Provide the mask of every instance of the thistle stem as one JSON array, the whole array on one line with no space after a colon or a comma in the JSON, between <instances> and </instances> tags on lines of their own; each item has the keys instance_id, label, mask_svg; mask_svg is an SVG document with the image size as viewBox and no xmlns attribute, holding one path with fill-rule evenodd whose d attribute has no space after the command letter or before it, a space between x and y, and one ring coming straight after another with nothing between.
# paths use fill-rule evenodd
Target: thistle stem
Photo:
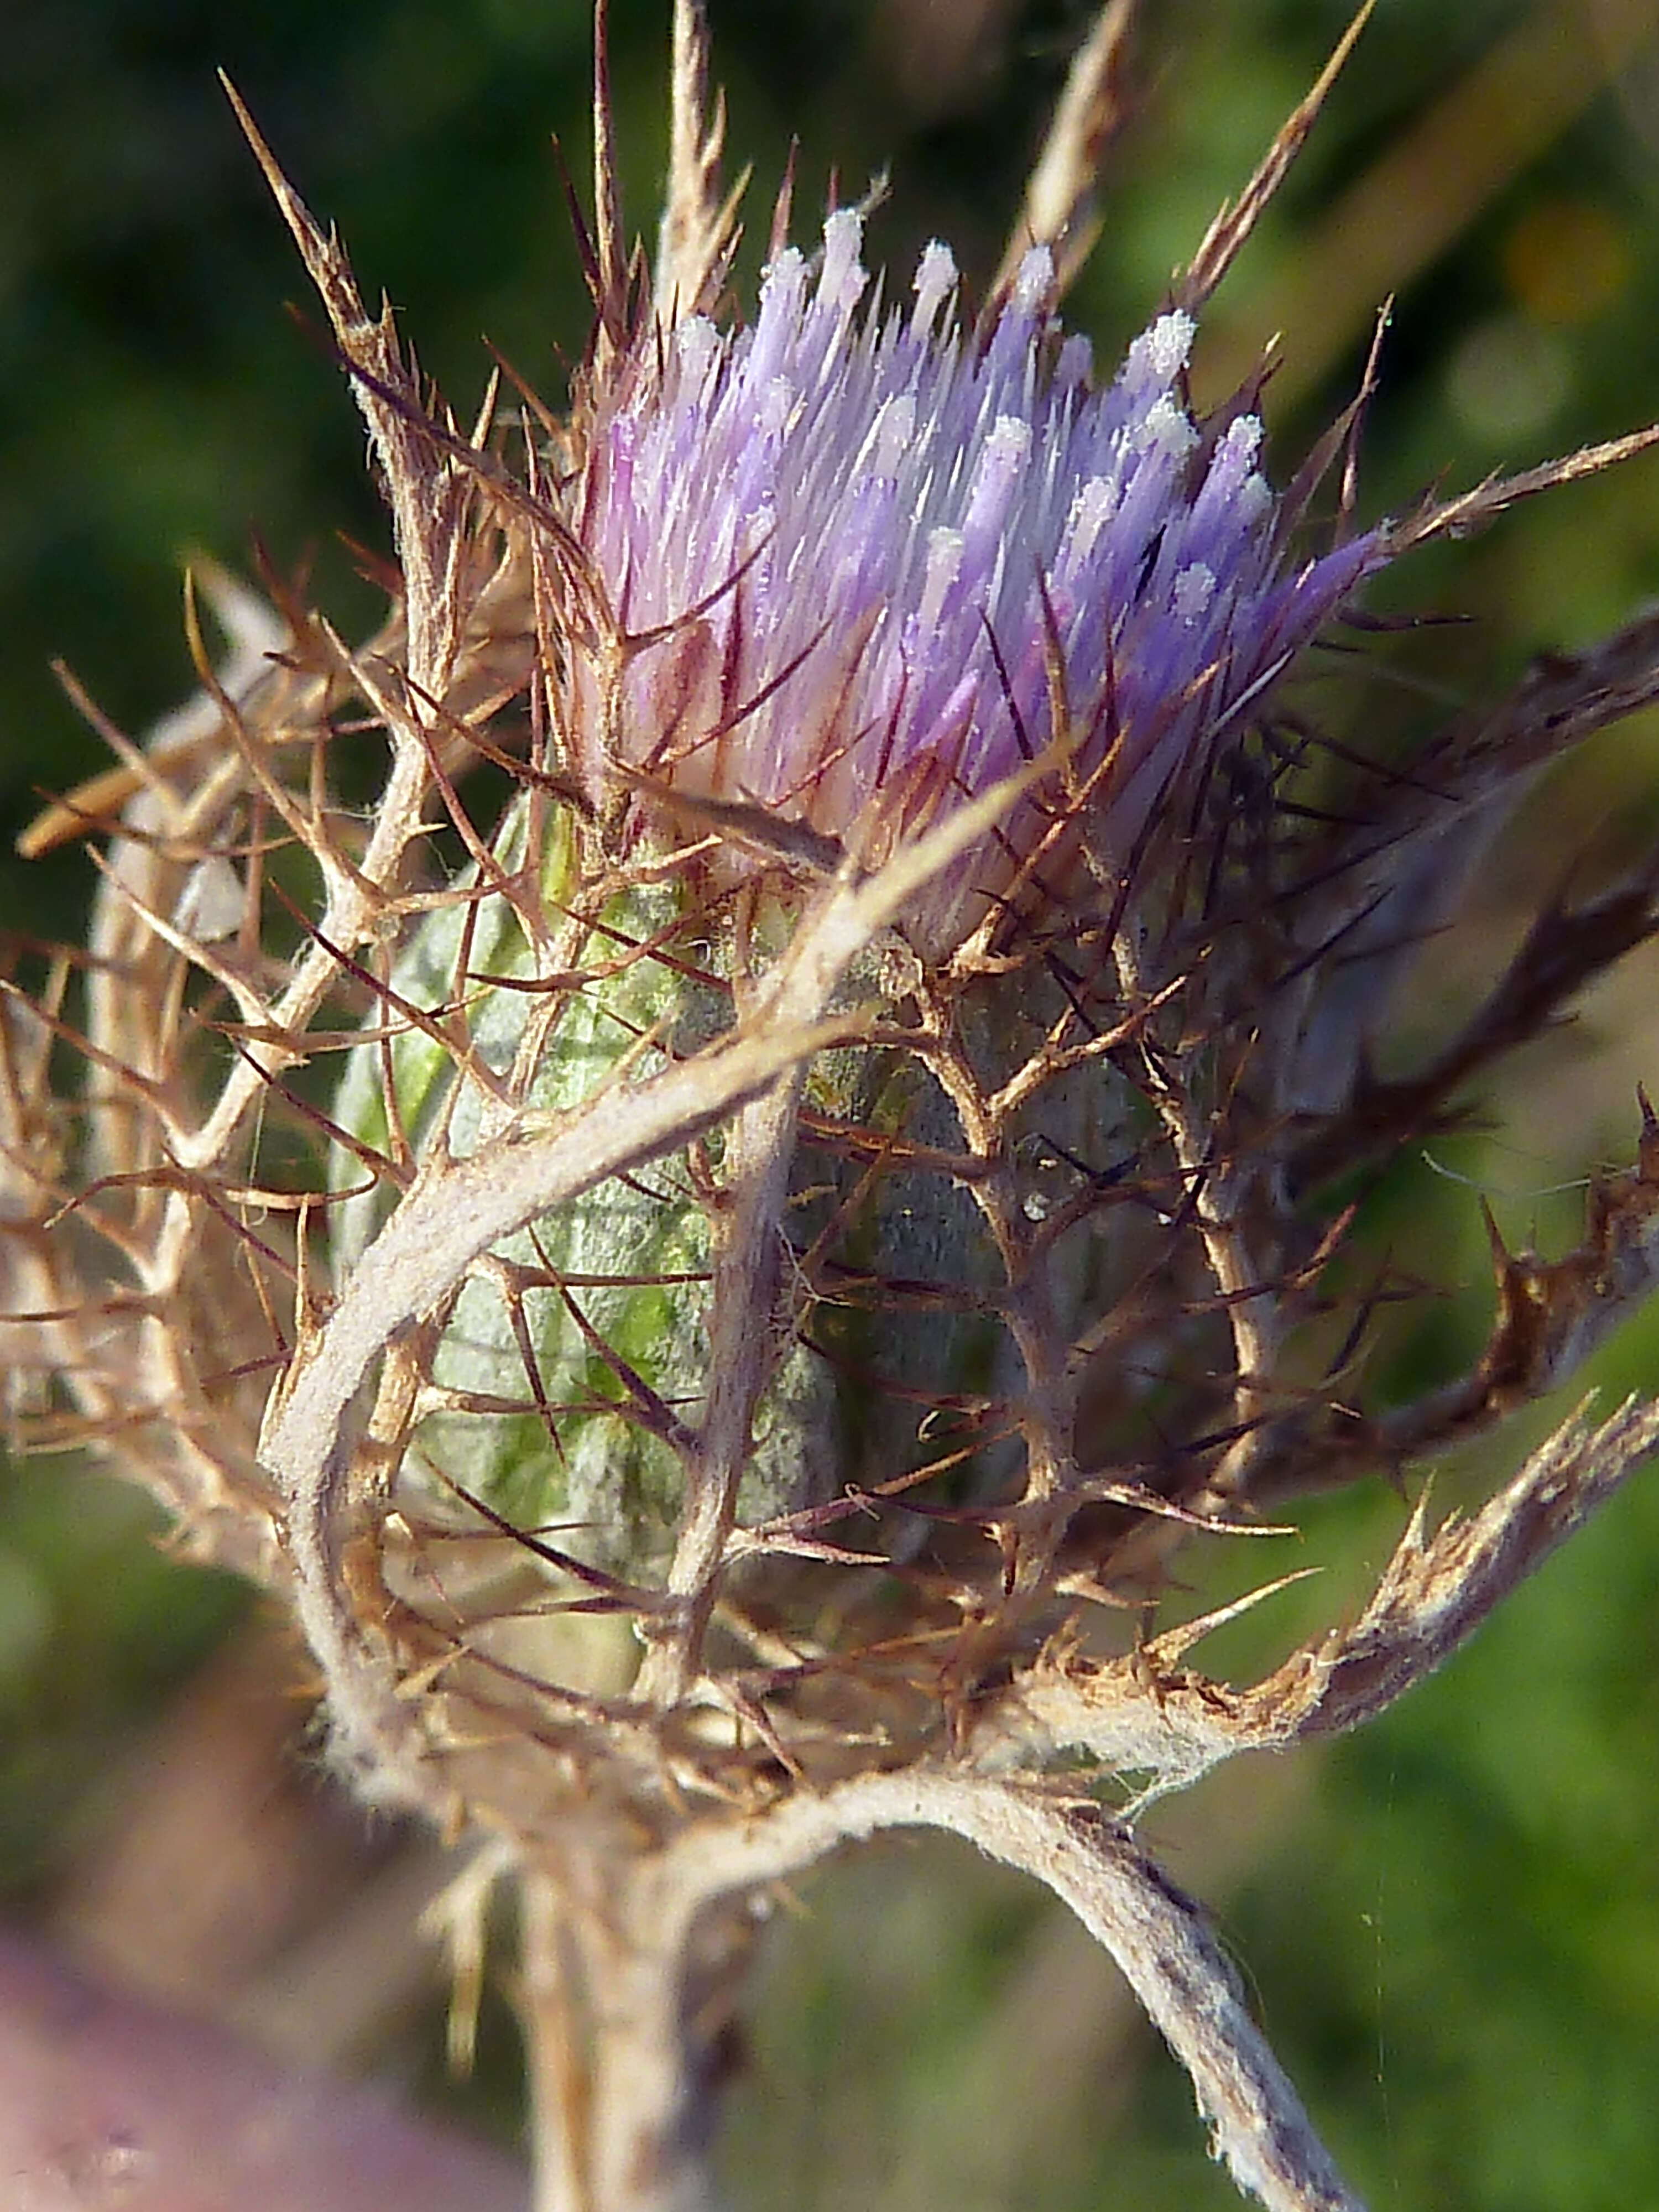
<instances>
[{"instance_id":1,"label":"thistle stem","mask_svg":"<svg viewBox=\"0 0 1659 2212\"><path fill-rule=\"evenodd\" d=\"M682 1942L687 1924L655 1910L649 1879L628 1883L625 1899L616 1898L613 1867L609 1894L596 1882L572 1886L541 1873L526 1878L521 1921L523 1952L520 2004L526 2050L533 2136L534 2212L720 2212L708 2159L717 2108L719 2027L729 2008L723 2000L744 1946L731 1939L739 1924L724 1921L708 1943Z\"/></svg>"},{"instance_id":2,"label":"thistle stem","mask_svg":"<svg viewBox=\"0 0 1659 2212\"><path fill-rule=\"evenodd\" d=\"M558 1889L544 1877L526 1873L522 1881L520 1900L520 1974L518 2002L525 2046L533 2171L532 2212L587 2212L592 2200L583 2166L589 2087L574 2013L565 1915Z\"/></svg>"}]
</instances>

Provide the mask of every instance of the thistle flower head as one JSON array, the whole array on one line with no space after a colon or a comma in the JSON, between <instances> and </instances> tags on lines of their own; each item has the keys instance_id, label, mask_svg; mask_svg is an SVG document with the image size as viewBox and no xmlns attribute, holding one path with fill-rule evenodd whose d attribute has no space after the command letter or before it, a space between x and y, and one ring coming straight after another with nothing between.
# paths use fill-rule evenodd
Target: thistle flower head
<instances>
[{"instance_id":1,"label":"thistle flower head","mask_svg":"<svg viewBox=\"0 0 1659 2212\"><path fill-rule=\"evenodd\" d=\"M989 790L1055 738L1070 741L1096 851L1122 867L1161 794L1206 766L1231 717L1277 676L1384 554L1376 530L1294 567L1284 548L1287 517L1261 471L1261 422L1241 406L1207 423L1195 420L1184 392L1194 319L1168 311L1136 339L1110 384L1091 385L1088 341L1058 333L1051 252L1030 249L981 343L961 326L954 258L937 241L922 252L908 307L884 307L860 262L862 216L851 208L830 216L815 258L786 247L767 270L753 325L733 331L698 313L636 346L602 390L574 505L576 528L634 650L615 714L578 713L574 732L589 787L602 793L614 757L698 796L754 802L872 854L943 806ZM927 934L948 936L971 909L957 893L932 898ZM1004 826L1003 862L1029 849L1037 813L1028 807L1024 832Z\"/></svg>"}]
</instances>

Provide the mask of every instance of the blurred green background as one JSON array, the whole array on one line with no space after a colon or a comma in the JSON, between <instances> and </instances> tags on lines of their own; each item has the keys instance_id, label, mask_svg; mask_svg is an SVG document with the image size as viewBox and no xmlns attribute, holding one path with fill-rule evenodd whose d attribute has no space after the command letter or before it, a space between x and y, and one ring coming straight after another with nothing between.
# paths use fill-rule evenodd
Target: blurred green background
<instances>
[{"instance_id":1,"label":"blurred green background","mask_svg":"<svg viewBox=\"0 0 1659 2212\"><path fill-rule=\"evenodd\" d=\"M387 289L427 368L463 413L482 384L485 337L550 396L586 320L549 135L586 161L586 0L290 0L234 12L177 0L10 0L0 65L0 925L40 936L76 930L90 873L73 851L25 868L9 850L39 799L100 763L48 669L61 654L114 720L136 731L189 688L179 615L180 562L201 552L245 568L254 533L281 568L310 562L320 601L349 632L376 615L339 537L384 543L356 415L327 359L283 311L304 286L212 75L224 67L313 209L341 227L368 294ZM1647 1477L1509 1607L1449 1672L1361 1741L1224 1776L1154 1822L1177 1876L1212 1901L1277 2044L1340 2160L1374 2204L1400 2212L1636 2212L1659 2197L1659 1480ZM1212 395L1279 330L1285 362L1267 409L1282 470L1352 389L1376 303L1399 294L1364 457L1367 514L1638 424L1659 411L1659 0L1384 0L1303 162L1208 317L1198 374ZM292 1751L301 1668L242 1593L167 1563L142 1504L63 1461L19 1467L0 1489L0 1884L8 1906L132 1979L248 2025L277 2048L374 2068L443 2096L432 1984L409 1930L433 1873L422 1848L332 1808ZM1188 2092L1085 1940L1034 1895L953 1850L901 1842L813 1881L767 1946L726 2155L739 2206L1188 2212L1236 2201L1207 2160ZM1091 10L1079 0L710 0L735 157L755 162L757 217L798 134L800 208L891 170L867 252L904 278L924 238L947 236L972 281L992 270L1043 119ZM1655 960L1638 954L1568 1030L1523 1054L1488 1102L1488 1130L1401 1164L1387 1199L1395 1251L1452 1291L1400 1352L1401 1386L1475 1343L1489 1300L1478 1192L1514 1242L1571 1239L1586 1163L1629 1158L1636 1078L1659 1084ZM1346 19L1344 0L1147 0L1137 48L1138 112L1109 162L1105 227L1071 312L1109 360L1315 75ZM1535 650L1587 642L1659 583L1659 471L1651 461L1540 503L1388 580L1390 603L1467 611L1449 680L1512 673ZM1435 972L1449 1002L1512 942L1526 906L1571 865L1611 866L1659 831L1659 731L1648 717L1589 747L1532 799L1487 866L1476 918ZM1402 1509L1383 1486L1306 1509L1295 1560L1328 1566L1214 1656L1243 1670L1355 1601L1388 1553ZM614 56L632 223L652 222L662 161L667 0L613 0ZM512 2037L495 2001L471 2114L513 2128ZM1591 1378L1608 1392L1659 1384L1656 1320L1622 1334ZM1476 1496L1516 1455L1515 1443L1447 1472L1442 1497ZM1204 1589L1239 1587L1242 1565L1194 1559ZM321 1972L326 1957L374 1960L346 1993Z\"/></svg>"}]
</instances>

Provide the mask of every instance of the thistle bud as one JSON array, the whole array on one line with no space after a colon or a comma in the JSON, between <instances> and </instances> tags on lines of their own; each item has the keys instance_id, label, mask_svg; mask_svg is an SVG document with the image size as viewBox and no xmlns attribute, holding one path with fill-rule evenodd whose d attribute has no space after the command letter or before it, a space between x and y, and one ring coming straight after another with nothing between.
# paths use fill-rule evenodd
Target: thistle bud
<instances>
[{"instance_id":1,"label":"thistle bud","mask_svg":"<svg viewBox=\"0 0 1659 2212\"><path fill-rule=\"evenodd\" d=\"M845 988L890 1041L825 1054L805 1073L781 1218L739 1323L764 1345L733 1517L751 1532L858 1490L902 1490L936 1457L955 1468L933 1505L997 1498L1018 1475L996 1432L1019 1380L1005 1236L947 1165L965 1133L921 1028L944 1018L988 1086L1006 1083L1077 1000L1106 1012L1121 994L1105 963L1111 915L1139 912L1145 850L1211 775L1231 732L1385 553L1379 531L1300 562L1260 463L1261 421L1242 405L1203 422L1184 398L1192 316L1163 313L1097 389L1085 346L1055 327L1051 255L1031 250L981 339L960 327L951 253L929 246L904 310L870 302L856 211L830 216L816 257L779 251L745 328L696 315L641 337L587 392L557 510L562 564L540 647L550 724L580 797L521 791L483 856L409 937L339 1091L331 1264L346 1282L388 1209L386 1191L349 1193L360 1160L390 1146L464 1157L516 1115L569 1115L692 1054L721 1033L787 953L815 873L877 870L988 794L1006 801L852 968ZM666 1572L710 1388L711 1281L726 1190L718 1139L698 1139L608 1180L500 1243L458 1289L438 1331L407 1462L416 1492L474 1499L514 1527L553 1531L566 1596L572 1559L635 1588ZM1010 1199L1027 1231L1042 1221L1057 1164L1103 1162L1133 1139L1130 1091L1100 1062L1042 1084L1007 1133ZM1126 1238L1097 1212L1039 1262L1050 1322L1069 1339L1121 1287ZM1067 982L1052 946L1095 930L1094 974ZM915 1550L915 1498L872 1559ZM971 935L997 959L960 958Z\"/></svg>"}]
</instances>

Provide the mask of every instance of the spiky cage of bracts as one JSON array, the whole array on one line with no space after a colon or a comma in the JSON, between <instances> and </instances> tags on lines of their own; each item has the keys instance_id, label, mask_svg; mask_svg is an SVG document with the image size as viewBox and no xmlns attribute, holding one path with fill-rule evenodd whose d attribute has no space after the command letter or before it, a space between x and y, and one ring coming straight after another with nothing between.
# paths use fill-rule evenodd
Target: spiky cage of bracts
<instances>
[{"instance_id":1,"label":"spiky cage of bracts","mask_svg":"<svg viewBox=\"0 0 1659 2212\"><path fill-rule=\"evenodd\" d=\"M1398 1286L1347 1262L1348 1196L1658 921L1650 871L1537 925L1461 1032L1409 1080L1377 1077L1367 1046L1505 806L1564 748L1659 693L1659 623L1650 617L1424 738L1407 764L1322 741L1314 640L1371 568L1652 441L1648 433L1363 531L1352 520L1356 407L1277 495L1259 472L1254 390L1201 417L1184 381L1191 327L1313 120L1328 72L1098 394L1054 319L1117 93L1127 8L1109 7L1079 60L1002 284L974 331L957 327L945 262L924 260L909 317L860 301L857 214L834 214L810 266L776 210L767 295L745 329L726 295L734 229L697 10L677 6L672 173L653 275L623 248L599 33L593 336L562 416L490 398L469 430L441 408L243 119L319 289L386 477L398 563L392 617L357 650L308 607L215 591L236 649L191 705L43 828L109 830L92 942L5 1007L4 1160L12 1417L34 1441L88 1443L164 1500L187 1547L286 1593L321 1664L337 1752L372 1796L422 1808L520 1869L530 1938L558 1918L600 2002L585 2086L542 2130L550 2202L572 2172L598 2205L694 2203L702 2002L727 1972L742 1899L842 1842L888 1825L941 1825L1050 1882L1113 1951L1184 2063L1236 2177L1269 2204L1348 2203L1198 1917L1111 1819L1056 1783L1082 1755L1145 1794L1184 1784L1236 1751L1355 1726L1431 1668L1652 1448L1650 1413L1562 1430L1473 1521L1411 1524L1369 1607L1243 1692L1184 1666L1208 1623L1149 1621L1176 1540L1245 1542L1287 1494L1414 1466L1563 1382L1659 1269L1659 1132L1647 1121L1634 1170L1595 1194L1583 1249L1553 1265L1500 1253L1492 1339L1468 1376L1419 1403L1369 1411L1362 1369L1371 1314ZM336 763L383 736L385 783L367 812L343 799ZM566 2002L532 1940L530 2015ZM73 1099L49 1087L65 1045L86 1068Z\"/></svg>"}]
</instances>

